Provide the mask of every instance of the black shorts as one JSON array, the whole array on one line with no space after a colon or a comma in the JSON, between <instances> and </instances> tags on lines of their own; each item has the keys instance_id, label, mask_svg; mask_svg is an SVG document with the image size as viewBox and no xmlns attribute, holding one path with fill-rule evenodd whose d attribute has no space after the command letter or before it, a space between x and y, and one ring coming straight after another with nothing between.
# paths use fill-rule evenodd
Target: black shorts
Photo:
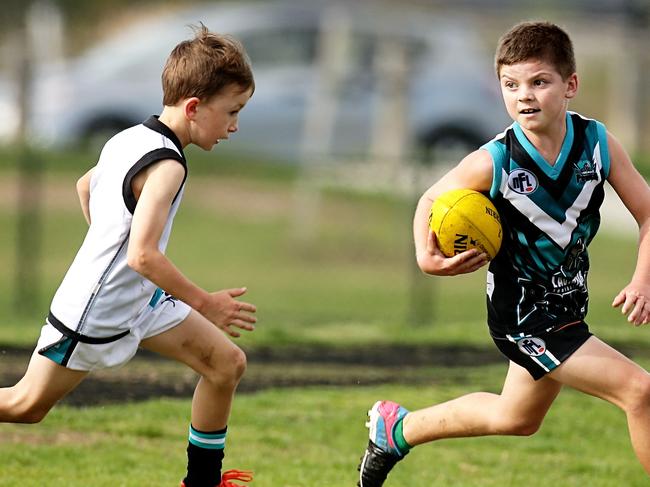
<instances>
[{"instance_id":1,"label":"black shorts","mask_svg":"<svg viewBox=\"0 0 650 487\"><path fill-rule=\"evenodd\" d=\"M571 355L592 335L584 321L580 321L575 323L559 327L555 330L532 335L523 333L501 336L492 336L497 348L510 360L525 368L536 381L557 367Z\"/></svg>"}]
</instances>

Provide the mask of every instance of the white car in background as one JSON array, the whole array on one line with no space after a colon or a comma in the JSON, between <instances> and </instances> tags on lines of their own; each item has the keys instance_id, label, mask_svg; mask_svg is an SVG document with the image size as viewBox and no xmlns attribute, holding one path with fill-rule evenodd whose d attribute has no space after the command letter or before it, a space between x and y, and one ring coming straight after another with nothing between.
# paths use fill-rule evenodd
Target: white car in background
<instances>
[{"instance_id":1,"label":"white car in background","mask_svg":"<svg viewBox=\"0 0 650 487\"><path fill-rule=\"evenodd\" d=\"M232 34L243 42L251 58L256 82L255 94L240 116L240 131L228 141L228 150L249 152L280 160L298 160L303 148L304 122L321 73L318 63L319 34L327 9L319 3L261 3L205 5L129 25L113 38L95 46L65 65L49 68L37 75L29 124L32 139L44 144L66 145L106 136L160 112L162 99L160 76L166 57L179 40L192 36L188 25L202 22L211 30ZM500 131L508 122L491 64L491 54L484 52L469 23L461 19L439 18L405 9L387 11L362 5L345 5L345 14L350 26L349 44L346 50L347 68L339 83L336 116L331 125L332 137L324 155L361 158L368 153L379 100L381 96L376 70L377 50L385 39L397 39L408 53L406 133L408 150L413 152L438 148L458 147L465 151L477 147Z\"/></svg>"}]
</instances>

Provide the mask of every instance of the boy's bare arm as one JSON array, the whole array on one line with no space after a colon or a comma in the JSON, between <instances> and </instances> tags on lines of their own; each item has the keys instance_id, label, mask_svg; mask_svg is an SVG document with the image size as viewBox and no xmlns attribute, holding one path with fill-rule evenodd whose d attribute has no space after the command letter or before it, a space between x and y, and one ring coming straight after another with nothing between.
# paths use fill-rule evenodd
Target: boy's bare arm
<instances>
[{"instance_id":1,"label":"boy's bare arm","mask_svg":"<svg viewBox=\"0 0 650 487\"><path fill-rule=\"evenodd\" d=\"M92 168L84 174L76 183L76 188L80 203L83 214L89 226L91 222L89 207L90 189L90 183L92 175L94 168Z\"/></svg>"},{"instance_id":2,"label":"boy's bare arm","mask_svg":"<svg viewBox=\"0 0 650 487\"><path fill-rule=\"evenodd\" d=\"M423 194L418 203L414 216L413 229L417 263L423 272L434 275L454 275L472 272L487 263L487 256L476 249L469 250L450 258L445 257L438 248L436 236L429 228L429 215L433 201L441 194L452 189L471 189L483 192L489 191L492 179L492 160L488 152L484 150L477 150L466 157L454 168L446 174Z\"/></svg>"},{"instance_id":3,"label":"boy's bare arm","mask_svg":"<svg viewBox=\"0 0 650 487\"><path fill-rule=\"evenodd\" d=\"M171 205L185 177L184 168L176 161L168 160L157 163L145 172L146 179L138 192L139 196L133 217L127 253L127 261L129 266L168 293L185 302L232 336L239 336L238 332L229 327L232 326L251 331L256 320L252 315L256 310L254 305L235 299L246 292L246 288L239 288L210 293L202 289L187 278L157 247L168 216Z\"/></svg>"},{"instance_id":4,"label":"boy's bare arm","mask_svg":"<svg viewBox=\"0 0 650 487\"><path fill-rule=\"evenodd\" d=\"M633 276L630 282L615 298L612 305L617 307L622 305L621 311L628 316L628 321L636 326L650 323L650 188L645 180L635 168L626 152L621 145L612 135L608 133L608 141L610 156L610 172L608 180L639 225L639 240L637 262Z\"/></svg>"}]
</instances>

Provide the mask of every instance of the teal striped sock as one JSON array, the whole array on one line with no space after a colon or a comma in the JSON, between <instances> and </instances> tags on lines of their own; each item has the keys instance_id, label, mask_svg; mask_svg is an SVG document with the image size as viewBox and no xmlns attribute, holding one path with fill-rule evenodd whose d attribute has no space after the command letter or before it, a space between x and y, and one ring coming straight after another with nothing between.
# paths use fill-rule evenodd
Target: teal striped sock
<instances>
[{"instance_id":1,"label":"teal striped sock","mask_svg":"<svg viewBox=\"0 0 650 487\"><path fill-rule=\"evenodd\" d=\"M225 442L227 430L225 429L213 432L204 432L194 429L192 425L189 426L189 442L198 447L206 449L216 449L223 450L225 446Z\"/></svg>"},{"instance_id":2,"label":"teal striped sock","mask_svg":"<svg viewBox=\"0 0 650 487\"><path fill-rule=\"evenodd\" d=\"M187 474L183 482L187 487L208 485L212 486L217 485L221 482L221 470L225 444L226 428L217 431L207 432L200 431L195 429L190 424L189 433L189 439L187 451L188 464L187 465Z\"/></svg>"}]
</instances>

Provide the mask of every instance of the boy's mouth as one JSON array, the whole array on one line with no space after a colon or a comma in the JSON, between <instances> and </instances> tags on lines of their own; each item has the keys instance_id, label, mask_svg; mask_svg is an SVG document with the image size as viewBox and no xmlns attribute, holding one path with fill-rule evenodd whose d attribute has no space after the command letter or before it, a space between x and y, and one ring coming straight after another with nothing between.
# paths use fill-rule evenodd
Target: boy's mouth
<instances>
[{"instance_id":1,"label":"boy's mouth","mask_svg":"<svg viewBox=\"0 0 650 487\"><path fill-rule=\"evenodd\" d=\"M536 113L541 111L540 109L528 108L527 108L519 111L520 114L531 114Z\"/></svg>"}]
</instances>

